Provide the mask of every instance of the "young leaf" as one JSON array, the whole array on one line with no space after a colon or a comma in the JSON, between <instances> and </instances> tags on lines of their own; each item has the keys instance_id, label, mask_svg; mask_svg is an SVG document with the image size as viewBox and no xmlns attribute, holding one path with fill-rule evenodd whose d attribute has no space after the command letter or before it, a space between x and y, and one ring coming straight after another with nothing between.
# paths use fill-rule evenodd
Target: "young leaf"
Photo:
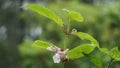
<instances>
[{"instance_id":1,"label":"young leaf","mask_svg":"<svg viewBox=\"0 0 120 68\"><path fill-rule=\"evenodd\" d=\"M80 45L71 50L69 50L67 54L70 59L74 59L79 58L83 56L84 56L83 53L88 54L92 52L96 46L95 46L91 44L84 44Z\"/></svg>"},{"instance_id":2,"label":"young leaf","mask_svg":"<svg viewBox=\"0 0 120 68\"><path fill-rule=\"evenodd\" d=\"M110 50L109 50L105 48L99 48L101 52L102 52L108 55L113 59L116 61L120 61L120 51L118 51L118 47L116 47L114 48Z\"/></svg>"},{"instance_id":3,"label":"young leaf","mask_svg":"<svg viewBox=\"0 0 120 68\"><path fill-rule=\"evenodd\" d=\"M80 13L74 11L66 10L68 9L63 9L63 11L65 11L68 15L70 19L70 20L74 20L79 22L83 22L84 18L82 17Z\"/></svg>"},{"instance_id":4,"label":"young leaf","mask_svg":"<svg viewBox=\"0 0 120 68\"><path fill-rule=\"evenodd\" d=\"M34 11L39 14L44 16L47 17L52 20L56 23L61 27L63 26L63 24L62 19L61 19L53 12L47 8L44 7L39 5L33 4L29 4L22 7L27 8Z\"/></svg>"},{"instance_id":5,"label":"young leaf","mask_svg":"<svg viewBox=\"0 0 120 68\"><path fill-rule=\"evenodd\" d=\"M31 45L36 46L43 48L48 48L50 46L55 46L55 45L49 42L39 41L41 40L37 40Z\"/></svg>"},{"instance_id":6,"label":"young leaf","mask_svg":"<svg viewBox=\"0 0 120 68\"><path fill-rule=\"evenodd\" d=\"M75 33L73 34L77 36L83 40L85 39L91 41L92 45L93 43L94 45L99 47L99 42L98 44L97 39L96 41L93 37L86 33L80 32Z\"/></svg>"},{"instance_id":7,"label":"young leaf","mask_svg":"<svg viewBox=\"0 0 120 68\"><path fill-rule=\"evenodd\" d=\"M116 61L120 61L120 52L118 51L118 47L116 47L112 49L111 50L109 54L113 60L114 59Z\"/></svg>"},{"instance_id":8,"label":"young leaf","mask_svg":"<svg viewBox=\"0 0 120 68\"><path fill-rule=\"evenodd\" d=\"M33 41L31 40L24 40L24 42L19 45L19 47L20 53L22 57L28 56L32 56L35 57L36 55L43 54L47 51L46 50L35 47L31 46L33 43Z\"/></svg>"}]
</instances>

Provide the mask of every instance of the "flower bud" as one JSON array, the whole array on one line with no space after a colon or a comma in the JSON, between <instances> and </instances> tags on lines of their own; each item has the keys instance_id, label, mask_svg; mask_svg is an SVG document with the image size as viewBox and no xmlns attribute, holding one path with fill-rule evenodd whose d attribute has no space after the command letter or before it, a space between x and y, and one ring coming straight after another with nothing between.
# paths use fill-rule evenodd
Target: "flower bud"
<instances>
[{"instance_id":1,"label":"flower bud","mask_svg":"<svg viewBox=\"0 0 120 68\"><path fill-rule=\"evenodd\" d=\"M69 61L69 57L67 56L65 56L63 60L65 62Z\"/></svg>"},{"instance_id":2,"label":"flower bud","mask_svg":"<svg viewBox=\"0 0 120 68\"><path fill-rule=\"evenodd\" d=\"M73 34L77 32L77 30L76 29L72 29L71 34Z\"/></svg>"}]
</instances>

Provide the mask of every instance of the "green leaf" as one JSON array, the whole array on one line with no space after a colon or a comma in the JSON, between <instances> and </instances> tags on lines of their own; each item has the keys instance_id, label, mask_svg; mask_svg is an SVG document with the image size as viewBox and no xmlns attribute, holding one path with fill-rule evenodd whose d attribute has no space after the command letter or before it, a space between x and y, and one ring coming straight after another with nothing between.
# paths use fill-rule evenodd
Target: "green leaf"
<instances>
[{"instance_id":1,"label":"green leaf","mask_svg":"<svg viewBox=\"0 0 120 68\"><path fill-rule=\"evenodd\" d=\"M94 65L98 68L102 68L102 63L100 59L94 56L88 55L90 54L86 54L82 53L94 64L96 64Z\"/></svg>"},{"instance_id":2,"label":"green leaf","mask_svg":"<svg viewBox=\"0 0 120 68\"><path fill-rule=\"evenodd\" d=\"M80 32L75 33L73 34L75 35L82 39L83 41L85 39L91 41L92 44L99 47L99 42L98 44L97 39L96 41L93 37L86 33Z\"/></svg>"},{"instance_id":3,"label":"green leaf","mask_svg":"<svg viewBox=\"0 0 120 68\"><path fill-rule=\"evenodd\" d=\"M83 56L84 56L83 53L88 54L92 52L96 47L99 47L99 45L97 41L91 36L88 34L81 32L76 32L78 33L73 33L73 35L75 35L82 39L83 41L85 39L91 41L91 43L89 44L84 44L80 45L77 47L69 51L68 52L68 56L72 59L79 58Z\"/></svg>"},{"instance_id":4,"label":"green leaf","mask_svg":"<svg viewBox=\"0 0 120 68\"><path fill-rule=\"evenodd\" d=\"M68 15L70 19L70 20L74 20L79 22L83 22L84 18L82 17L80 13L74 11L66 10L68 9L63 9L63 11L65 11Z\"/></svg>"},{"instance_id":5,"label":"green leaf","mask_svg":"<svg viewBox=\"0 0 120 68\"><path fill-rule=\"evenodd\" d=\"M38 48L39 47L35 47L31 46L33 43L33 41L31 40L24 40L23 43L22 42L19 46L19 51L22 57L30 56L34 56L34 57L38 55L46 53L46 50Z\"/></svg>"},{"instance_id":6,"label":"green leaf","mask_svg":"<svg viewBox=\"0 0 120 68\"><path fill-rule=\"evenodd\" d=\"M106 48L99 48L101 52L102 52L108 55L113 59L116 61L120 61L120 51L118 51L118 47L116 47L112 48L111 50L109 50Z\"/></svg>"},{"instance_id":7,"label":"green leaf","mask_svg":"<svg viewBox=\"0 0 120 68\"><path fill-rule=\"evenodd\" d=\"M111 50L109 54L113 60L114 59L116 61L120 61L120 52L118 51L118 47L116 47L112 49Z\"/></svg>"},{"instance_id":8,"label":"green leaf","mask_svg":"<svg viewBox=\"0 0 120 68\"><path fill-rule=\"evenodd\" d=\"M52 20L56 23L61 27L63 26L63 24L62 19L61 19L53 12L47 8L44 7L36 4L29 4L22 7L27 8L34 11L39 14L44 16L47 17Z\"/></svg>"},{"instance_id":9,"label":"green leaf","mask_svg":"<svg viewBox=\"0 0 120 68\"><path fill-rule=\"evenodd\" d=\"M50 46L55 46L55 45L49 42L42 41L38 40L37 40L31 45L33 46L37 46L41 48L48 48Z\"/></svg>"},{"instance_id":10,"label":"green leaf","mask_svg":"<svg viewBox=\"0 0 120 68\"><path fill-rule=\"evenodd\" d=\"M109 55L109 50L106 48L99 48L100 51L108 55Z\"/></svg>"},{"instance_id":11,"label":"green leaf","mask_svg":"<svg viewBox=\"0 0 120 68\"><path fill-rule=\"evenodd\" d=\"M82 44L84 45L80 45L70 50L69 50L67 54L70 59L74 59L79 58L84 56L83 53L88 54L92 52L95 48L97 46L95 46L91 44Z\"/></svg>"}]
</instances>

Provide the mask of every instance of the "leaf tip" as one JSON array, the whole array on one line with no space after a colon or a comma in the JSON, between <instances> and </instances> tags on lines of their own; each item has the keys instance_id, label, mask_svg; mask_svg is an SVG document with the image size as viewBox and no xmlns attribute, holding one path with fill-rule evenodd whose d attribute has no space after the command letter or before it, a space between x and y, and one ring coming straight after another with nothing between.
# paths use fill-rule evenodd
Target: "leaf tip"
<instances>
[{"instance_id":1,"label":"leaf tip","mask_svg":"<svg viewBox=\"0 0 120 68\"><path fill-rule=\"evenodd\" d=\"M32 46L36 46L35 43L36 45L39 41L40 40L35 40L37 41L33 42Z\"/></svg>"}]
</instances>

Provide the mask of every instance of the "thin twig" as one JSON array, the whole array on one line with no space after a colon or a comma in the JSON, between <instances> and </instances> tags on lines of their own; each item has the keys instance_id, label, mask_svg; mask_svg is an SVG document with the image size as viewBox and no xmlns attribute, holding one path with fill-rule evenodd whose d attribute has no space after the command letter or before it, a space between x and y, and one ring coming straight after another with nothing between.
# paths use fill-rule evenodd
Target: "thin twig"
<instances>
[{"instance_id":1,"label":"thin twig","mask_svg":"<svg viewBox=\"0 0 120 68\"><path fill-rule=\"evenodd\" d=\"M67 30L64 24L63 25L62 30L66 35L70 35L71 33L67 31Z\"/></svg>"}]
</instances>

